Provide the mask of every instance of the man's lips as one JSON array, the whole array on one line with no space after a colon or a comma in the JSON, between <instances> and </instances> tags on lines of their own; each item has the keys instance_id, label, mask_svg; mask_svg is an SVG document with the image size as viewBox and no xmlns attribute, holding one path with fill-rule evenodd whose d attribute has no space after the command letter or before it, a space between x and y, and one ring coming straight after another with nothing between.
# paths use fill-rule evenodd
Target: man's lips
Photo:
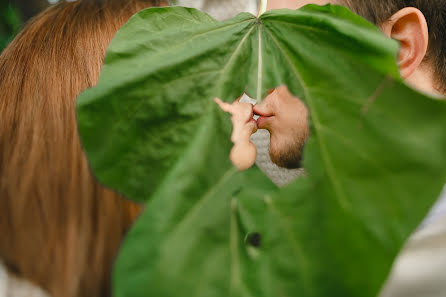
<instances>
[{"instance_id":1,"label":"man's lips","mask_svg":"<svg viewBox=\"0 0 446 297\"><path fill-rule=\"evenodd\" d=\"M266 127L267 123L271 117L275 116L271 113L260 110L254 106L253 111L256 116L259 116L256 121L257 121L257 126L259 129L263 129Z\"/></svg>"},{"instance_id":2,"label":"man's lips","mask_svg":"<svg viewBox=\"0 0 446 297\"><path fill-rule=\"evenodd\" d=\"M261 116L257 119L257 127L260 129L265 129L267 127L268 123L268 121L273 117L269 117Z\"/></svg>"}]
</instances>

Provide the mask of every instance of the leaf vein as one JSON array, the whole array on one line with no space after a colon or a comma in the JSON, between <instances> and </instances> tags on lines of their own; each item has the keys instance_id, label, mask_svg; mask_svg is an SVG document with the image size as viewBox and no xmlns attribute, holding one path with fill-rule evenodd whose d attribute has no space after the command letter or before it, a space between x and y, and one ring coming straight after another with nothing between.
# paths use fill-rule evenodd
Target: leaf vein
<instances>
[{"instance_id":1,"label":"leaf vein","mask_svg":"<svg viewBox=\"0 0 446 297\"><path fill-rule=\"evenodd\" d=\"M273 41L288 63L302 87L303 89L305 98L309 106L311 117L315 126L315 135L319 143L321 151L322 158L325 164L326 164L327 174L333 186L340 205L343 209L351 211L351 206L349 201L342 187L341 183L337 180L334 168L330 157L327 148L326 144L322 136L319 132L321 128L321 123L315 111L315 107L309 92L308 88L305 84L301 75L298 70L289 58L285 51L272 33L269 28L265 27L265 31L269 34Z\"/></svg>"}]
</instances>

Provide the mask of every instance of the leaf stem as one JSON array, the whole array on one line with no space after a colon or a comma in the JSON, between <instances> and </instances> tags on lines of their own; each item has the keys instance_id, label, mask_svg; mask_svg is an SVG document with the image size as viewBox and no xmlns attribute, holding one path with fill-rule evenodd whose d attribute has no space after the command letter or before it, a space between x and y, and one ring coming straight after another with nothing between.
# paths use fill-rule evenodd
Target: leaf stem
<instances>
[{"instance_id":1,"label":"leaf stem","mask_svg":"<svg viewBox=\"0 0 446 297\"><path fill-rule=\"evenodd\" d=\"M268 0L260 0L260 7L258 16L262 15L265 11L266 12Z\"/></svg>"}]
</instances>

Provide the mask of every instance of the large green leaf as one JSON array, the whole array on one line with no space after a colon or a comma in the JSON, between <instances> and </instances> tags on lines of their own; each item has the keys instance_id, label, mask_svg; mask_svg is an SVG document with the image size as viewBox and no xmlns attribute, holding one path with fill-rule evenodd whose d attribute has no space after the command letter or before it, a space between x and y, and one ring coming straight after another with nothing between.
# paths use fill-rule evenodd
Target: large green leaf
<instances>
[{"instance_id":1,"label":"large green leaf","mask_svg":"<svg viewBox=\"0 0 446 297\"><path fill-rule=\"evenodd\" d=\"M146 209L127 236L116 264L114 276L114 296L192 296L196 297L229 296L353 296L376 296L401 246L426 213L439 193L446 178L446 102L429 98L412 90L401 82L395 62L397 45L380 34L376 28L341 6L311 6L295 11L281 10L265 13L258 19L247 13L220 24L200 11L178 7L145 10L135 16L119 32L110 46L99 85L83 93L78 101L78 117L81 137L92 167L100 181L137 201L146 201ZM230 121L211 100L216 96L230 102L245 91L257 98L262 98L267 89L286 83L292 93L301 98L310 110L312 134L304 151L304 165L309 175L279 191L257 168L238 173L228 162Z\"/></svg>"}]
</instances>

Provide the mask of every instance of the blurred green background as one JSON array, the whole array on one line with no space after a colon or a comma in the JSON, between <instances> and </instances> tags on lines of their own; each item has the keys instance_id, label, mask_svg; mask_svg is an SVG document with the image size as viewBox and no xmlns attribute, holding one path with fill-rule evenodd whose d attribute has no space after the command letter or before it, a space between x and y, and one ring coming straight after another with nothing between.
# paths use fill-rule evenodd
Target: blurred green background
<instances>
[{"instance_id":1,"label":"blurred green background","mask_svg":"<svg viewBox=\"0 0 446 297\"><path fill-rule=\"evenodd\" d=\"M28 20L49 6L60 1L75 1L73 0L0 0L0 52L7 46ZM169 4L175 4L176 0L170 0Z\"/></svg>"},{"instance_id":2,"label":"blurred green background","mask_svg":"<svg viewBox=\"0 0 446 297\"><path fill-rule=\"evenodd\" d=\"M19 32L23 25L28 20L53 3L57 2L57 0L0 0L0 52L4 49L18 32Z\"/></svg>"},{"instance_id":3,"label":"blurred green background","mask_svg":"<svg viewBox=\"0 0 446 297\"><path fill-rule=\"evenodd\" d=\"M2 51L11 40L21 27L22 23L22 19L19 12L17 8L8 1L2 1L0 8L0 51Z\"/></svg>"}]
</instances>

